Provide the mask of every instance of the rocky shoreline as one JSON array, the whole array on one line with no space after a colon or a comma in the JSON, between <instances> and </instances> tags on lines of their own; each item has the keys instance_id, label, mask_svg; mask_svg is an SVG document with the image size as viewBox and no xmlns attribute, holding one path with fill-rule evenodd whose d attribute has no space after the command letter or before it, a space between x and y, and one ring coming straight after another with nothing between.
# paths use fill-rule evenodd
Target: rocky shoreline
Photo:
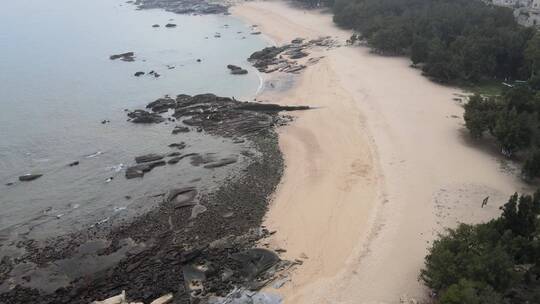
<instances>
[{"instance_id":1,"label":"rocky shoreline","mask_svg":"<svg viewBox=\"0 0 540 304\"><path fill-rule=\"evenodd\" d=\"M189 186L177 188L151 198L159 201L158 207L130 221L116 226L98 225L87 230L50 240L44 247L32 242L19 244L28 253L15 259L5 257L0 262L0 280L5 291L0 296L0 303L89 303L94 300L112 297L125 291L129 299L147 303L169 293L173 295L173 303L203 303L220 299L238 288L256 291L271 281L280 270L293 266L295 262L281 261L274 251L253 248L258 240L272 233L260 225L267 209L268 201L280 180L283 169L283 161L274 128L287 122L288 118L280 115L281 111L303 110L307 107L283 107L278 105L242 102L209 94L190 96L181 94L175 98L165 97L148 104L148 113L162 117L153 123L176 121L178 127L233 139L239 143L250 142L252 149L243 152L248 163L243 172L228 177L226 182L214 191L200 193ZM91 256L109 266L73 280L65 286L46 291L26 286L33 280L40 280L40 275L13 278L31 263L45 269L53 265L69 262L84 263L83 257ZM210 160L203 155L181 152L184 145L177 143L175 157L184 157L193 163L204 165L208 170L227 165L231 160ZM145 155L135 159L142 164L163 160L163 155Z\"/></svg>"},{"instance_id":2,"label":"rocky shoreline","mask_svg":"<svg viewBox=\"0 0 540 304\"><path fill-rule=\"evenodd\" d=\"M178 14L195 14L199 15L212 14L228 14L228 5L220 3L215 3L210 1L202 0L137 0L128 2L136 5L140 9L154 9L158 8L161 9Z\"/></svg>"}]
</instances>

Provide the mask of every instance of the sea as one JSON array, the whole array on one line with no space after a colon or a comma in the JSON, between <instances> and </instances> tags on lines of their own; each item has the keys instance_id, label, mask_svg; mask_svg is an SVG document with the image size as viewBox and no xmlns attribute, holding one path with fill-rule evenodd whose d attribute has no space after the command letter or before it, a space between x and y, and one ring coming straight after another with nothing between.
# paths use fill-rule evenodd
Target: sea
<instances>
[{"instance_id":1,"label":"sea","mask_svg":"<svg viewBox=\"0 0 540 304\"><path fill-rule=\"evenodd\" d=\"M199 188L215 187L234 170L241 170L242 163L209 171L184 161L176 165L157 168L140 178L127 180L124 176L126 166L133 165L135 156L150 153L166 153L171 151L167 144L184 141L188 146L182 153L212 153L218 157L241 154L243 147L223 138L204 136L196 132L171 136L172 122L153 125L140 125L127 122L126 111L142 108L149 102L166 95L211 93L243 100L253 100L262 85L261 77L246 60L252 52L267 46L267 41L260 36L250 34L254 29L231 16L219 15L192 16L175 14L161 10L138 10L134 5L118 0L19 0L3 2L0 12L0 256L11 252L19 240L43 240L108 222L135 216L155 207L147 198L164 193L168 189L188 184ZM109 60L110 55L134 51L135 61ZM234 64L249 70L248 75L230 75L226 64ZM18 177L26 174L44 174L31 182L19 182ZM138 71L159 73L160 77L149 75L133 76ZM168 23L177 24L173 29L164 26ZM80 162L75 166L68 166L74 162Z\"/></svg>"}]
</instances>

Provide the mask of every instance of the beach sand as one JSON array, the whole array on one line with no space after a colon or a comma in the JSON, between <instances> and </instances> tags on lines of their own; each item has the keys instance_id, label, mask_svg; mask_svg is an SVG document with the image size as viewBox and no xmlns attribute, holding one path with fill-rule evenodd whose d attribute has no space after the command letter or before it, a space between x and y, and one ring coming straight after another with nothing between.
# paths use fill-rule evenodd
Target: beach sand
<instances>
[{"instance_id":1,"label":"beach sand","mask_svg":"<svg viewBox=\"0 0 540 304\"><path fill-rule=\"evenodd\" d=\"M315 51L311 56L326 56L318 64L309 67L294 80L292 87L282 92L278 90L265 90L257 99L292 105L316 105L316 109L295 114L296 118L290 125L279 129L280 148L284 154L286 169L264 224L277 233L268 241L271 247L287 249L283 257L305 261L291 275L291 281L274 292L284 295L286 303L399 303L405 296L424 300L428 292L417 279L425 257L433 238L446 227L454 227L457 222L475 223L487 220L499 214L499 208L513 192L529 190L519 181L512 164L505 164L497 154L472 146L463 127L461 98L459 89L438 85L427 79L404 58L386 57L371 54L367 48L357 46ZM234 6L233 15L257 26L270 39L279 45L297 37L312 38L331 35L344 43L351 33L335 27L330 14L294 8L282 2L248 2ZM288 80L287 76L268 76L267 83L275 83L277 88ZM486 195L490 197L487 207L479 208Z\"/></svg>"}]
</instances>

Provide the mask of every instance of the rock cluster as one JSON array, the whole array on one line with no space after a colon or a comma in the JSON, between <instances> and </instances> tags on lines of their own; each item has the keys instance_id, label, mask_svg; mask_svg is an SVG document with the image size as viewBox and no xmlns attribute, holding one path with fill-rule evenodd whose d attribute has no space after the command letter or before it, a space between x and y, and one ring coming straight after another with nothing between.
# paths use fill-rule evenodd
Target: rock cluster
<instances>
[{"instance_id":1,"label":"rock cluster","mask_svg":"<svg viewBox=\"0 0 540 304\"><path fill-rule=\"evenodd\" d=\"M159 114L173 110L173 116L176 121L181 120L183 125L178 125L172 130L173 134L188 132L190 127L205 131L212 134L229 137L240 137L268 130L274 126L280 121L279 112L286 111L306 110L310 107L302 106L282 106L274 104L269 104L249 102L241 102L231 98L217 96L213 94L202 94L193 96L182 94L173 99L168 96L155 100L145 107L151 111L137 110L127 113L133 123L160 123L166 119Z\"/></svg>"},{"instance_id":2,"label":"rock cluster","mask_svg":"<svg viewBox=\"0 0 540 304\"><path fill-rule=\"evenodd\" d=\"M224 4L218 3L211 3L205 0L138 0L133 3L138 6L139 9L154 9L158 8L175 13L180 14L195 14L199 15L210 14L228 14L228 6Z\"/></svg>"},{"instance_id":3,"label":"rock cluster","mask_svg":"<svg viewBox=\"0 0 540 304\"><path fill-rule=\"evenodd\" d=\"M323 37L316 39L310 40L306 42L301 38L297 38L291 41L291 43L278 47L275 46L263 48L265 49L253 53L248 59L256 69L257 68L260 72L269 73L277 71L289 73L297 73L306 68L306 64L314 64L319 59L311 58L304 64L300 64L298 60L309 56L308 49L315 47L322 47L331 48L339 46L335 40L330 37Z\"/></svg>"}]
</instances>

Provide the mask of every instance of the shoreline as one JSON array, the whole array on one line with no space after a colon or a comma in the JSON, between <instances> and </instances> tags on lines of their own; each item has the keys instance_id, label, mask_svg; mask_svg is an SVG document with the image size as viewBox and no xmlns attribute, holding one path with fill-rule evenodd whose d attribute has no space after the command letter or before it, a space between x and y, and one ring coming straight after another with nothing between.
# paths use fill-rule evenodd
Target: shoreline
<instances>
[{"instance_id":1,"label":"shoreline","mask_svg":"<svg viewBox=\"0 0 540 304\"><path fill-rule=\"evenodd\" d=\"M377 56L364 47L343 47L314 54L326 56L317 64L309 67L296 79L292 88L282 93L264 92L260 96L281 104L309 104L320 108L312 112L298 113L292 124L278 130L280 147L285 158L285 172L263 224L278 232L267 240L273 247L286 249L285 257L291 259L305 257L304 264L291 273L291 282L274 292L284 295L286 303L399 303L410 298L425 300L428 295L426 288L417 280L427 249L437 234L459 222L474 223L488 220L499 214L499 208L511 193L529 189L514 175L504 171L499 158L474 148L462 138L462 105L452 100L462 93L460 89L436 84L424 77L405 58ZM335 27L329 14L314 10L305 10L293 7L285 2L266 1L241 3L231 8L232 15L251 24L257 24L261 32L282 45L297 37L312 39L330 35L344 41L349 38L351 32ZM490 196L490 206L480 209L479 204L485 196ZM347 155L362 155L356 164ZM358 151L358 145L365 145L362 153ZM344 123L348 128L340 129Z\"/></svg>"}]
</instances>

